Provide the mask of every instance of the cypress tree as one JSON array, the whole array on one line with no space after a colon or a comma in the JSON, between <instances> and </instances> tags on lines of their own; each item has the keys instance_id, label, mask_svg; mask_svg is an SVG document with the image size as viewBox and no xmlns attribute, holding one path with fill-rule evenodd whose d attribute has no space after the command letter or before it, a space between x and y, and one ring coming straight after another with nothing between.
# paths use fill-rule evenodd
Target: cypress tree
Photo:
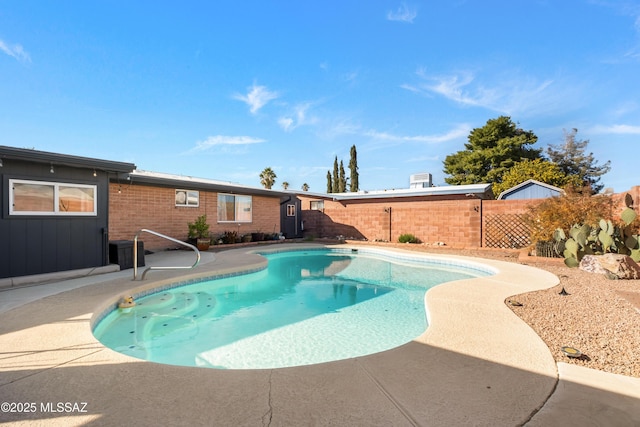
<instances>
[{"instance_id":1,"label":"cypress tree","mask_svg":"<svg viewBox=\"0 0 640 427\"><path fill-rule=\"evenodd\" d=\"M339 173L338 193L342 193L346 192L346 175L342 159L340 162Z\"/></svg>"},{"instance_id":2,"label":"cypress tree","mask_svg":"<svg viewBox=\"0 0 640 427\"><path fill-rule=\"evenodd\" d=\"M357 156L356 145L352 145L350 152L350 160L349 164L350 174L350 180L349 189L351 192L355 192L359 191L359 178L357 162Z\"/></svg>"},{"instance_id":3,"label":"cypress tree","mask_svg":"<svg viewBox=\"0 0 640 427\"><path fill-rule=\"evenodd\" d=\"M337 155L334 160L333 170L332 185L332 193L338 193L339 191L339 179L338 166Z\"/></svg>"}]
</instances>

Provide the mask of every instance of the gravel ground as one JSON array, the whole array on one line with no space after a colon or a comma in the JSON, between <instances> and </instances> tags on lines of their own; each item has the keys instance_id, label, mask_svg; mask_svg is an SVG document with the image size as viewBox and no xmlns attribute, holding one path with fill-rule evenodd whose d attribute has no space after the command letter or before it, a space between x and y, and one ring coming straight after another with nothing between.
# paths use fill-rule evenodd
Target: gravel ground
<instances>
[{"instance_id":1,"label":"gravel ground","mask_svg":"<svg viewBox=\"0 0 640 427\"><path fill-rule=\"evenodd\" d=\"M523 306L513 306L505 302L515 313L534 329L547 345L556 361L569 363L613 373L640 378L640 280L610 280L603 276L564 266L561 260L531 257L522 263L548 271L559 277L561 284L547 290L511 296L508 300L516 301ZM511 262L518 262L519 252L510 250L476 249L458 249L443 247L415 245L400 245L401 248L437 253L445 253L495 259ZM584 355L580 358L569 358L560 350L564 345L579 349ZM569 295L559 295L563 287Z\"/></svg>"},{"instance_id":2,"label":"gravel ground","mask_svg":"<svg viewBox=\"0 0 640 427\"><path fill-rule=\"evenodd\" d=\"M513 311L533 328L549 347L556 361L561 361L613 373L636 377L640 377L640 280L609 280L604 276L562 266L537 264L533 265L551 272L560 278L560 284L552 289L514 296L512 299L522 303L522 307L511 307ZM561 350L561 346L570 346L578 349L583 353L583 357L576 359L565 356ZM558 295L563 287L569 295Z\"/></svg>"}]
</instances>

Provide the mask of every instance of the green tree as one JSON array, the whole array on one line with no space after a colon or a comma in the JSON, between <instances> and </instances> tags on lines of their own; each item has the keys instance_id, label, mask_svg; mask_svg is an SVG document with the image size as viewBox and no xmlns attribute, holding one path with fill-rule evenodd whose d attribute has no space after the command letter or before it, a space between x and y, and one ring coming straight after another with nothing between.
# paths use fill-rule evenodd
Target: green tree
<instances>
[{"instance_id":1,"label":"green tree","mask_svg":"<svg viewBox=\"0 0 640 427\"><path fill-rule=\"evenodd\" d=\"M301 187L304 192L305 190L305 192L309 190L309 185L307 183L303 183L302 187Z\"/></svg>"},{"instance_id":2,"label":"green tree","mask_svg":"<svg viewBox=\"0 0 640 427\"><path fill-rule=\"evenodd\" d=\"M598 165L592 153L586 154L585 151L589 142L588 140L577 140L576 135L579 129L573 128L571 132L564 131L564 143L557 145L550 145L547 149L547 154L551 161L557 164L566 175L575 176L579 178L581 187L588 187L592 195L600 192L605 185L599 184L600 177L610 171L610 160L602 165Z\"/></svg>"},{"instance_id":3,"label":"green tree","mask_svg":"<svg viewBox=\"0 0 640 427\"><path fill-rule=\"evenodd\" d=\"M473 129L470 133L464 150L447 156L444 161L444 173L450 176L444 179L448 184L500 183L504 174L517 162L527 159L534 159L541 158L541 150L529 147L537 142L537 136L531 131L525 131L517 127L508 116L502 116L495 119L489 119L484 127Z\"/></svg>"},{"instance_id":4,"label":"green tree","mask_svg":"<svg viewBox=\"0 0 640 427\"><path fill-rule=\"evenodd\" d=\"M285 181L281 184L284 190L287 190L290 184L286 181Z\"/></svg>"},{"instance_id":5,"label":"green tree","mask_svg":"<svg viewBox=\"0 0 640 427\"><path fill-rule=\"evenodd\" d=\"M275 180L277 176L271 167L267 167L261 172L260 177L260 181L264 188L269 189L271 189L274 184L275 184Z\"/></svg>"},{"instance_id":6,"label":"green tree","mask_svg":"<svg viewBox=\"0 0 640 427\"><path fill-rule=\"evenodd\" d=\"M333 192L333 188L332 175L330 171L327 171L327 187L326 191L327 193L331 193Z\"/></svg>"},{"instance_id":7,"label":"green tree","mask_svg":"<svg viewBox=\"0 0 640 427\"><path fill-rule=\"evenodd\" d=\"M359 191L359 177L357 161L357 154L356 147L357 146L353 145L350 150L350 161L348 166L350 170L350 175L349 192L355 192Z\"/></svg>"},{"instance_id":8,"label":"green tree","mask_svg":"<svg viewBox=\"0 0 640 427\"><path fill-rule=\"evenodd\" d=\"M337 155L334 160L333 170L332 183L332 193L338 193L339 191L339 179L338 164Z\"/></svg>"},{"instance_id":9,"label":"green tree","mask_svg":"<svg viewBox=\"0 0 640 427\"><path fill-rule=\"evenodd\" d=\"M338 193L342 193L346 192L346 177L345 170L342 159L340 162L339 170L339 174Z\"/></svg>"},{"instance_id":10,"label":"green tree","mask_svg":"<svg viewBox=\"0 0 640 427\"><path fill-rule=\"evenodd\" d=\"M568 185L576 186L580 186L581 182L575 175L566 175L559 166L555 163L540 158L532 160L527 159L516 163L502 176L501 182L492 184L493 194L497 197L500 193L529 179L533 179L548 184L558 187L563 188Z\"/></svg>"}]
</instances>

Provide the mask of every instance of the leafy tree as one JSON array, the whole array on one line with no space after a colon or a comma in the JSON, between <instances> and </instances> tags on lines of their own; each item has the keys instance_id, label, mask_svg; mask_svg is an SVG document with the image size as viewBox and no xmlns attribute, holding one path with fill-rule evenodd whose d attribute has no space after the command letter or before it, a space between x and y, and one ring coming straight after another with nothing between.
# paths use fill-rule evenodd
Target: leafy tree
<instances>
[{"instance_id":1,"label":"leafy tree","mask_svg":"<svg viewBox=\"0 0 640 427\"><path fill-rule=\"evenodd\" d=\"M332 193L333 191L333 187L332 176L330 171L327 171L327 187L326 192L328 193Z\"/></svg>"},{"instance_id":2,"label":"leafy tree","mask_svg":"<svg viewBox=\"0 0 640 427\"><path fill-rule=\"evenodd\" d=\"M342 193L346 192L346 175L342 159L340 162L339 171L338 193Z\"/></svg>"},{"instance_id":3,"label":"leafy tree","mask_svg":"<svg viewBox=\"0 0 640 427\"><path fill-rule=\"evenodd\" d=\"M307 183L303 183L302 187L301 187L304 192L305 190L305 192L309 190L309 185Z\"/></svg>"},{"instance_id":4,"label":"leafy tree","mask_svg":"<svg viewBox=\"0 0 640 427\"><path fill-rule=\"evenodd\" d=\"M444 173L450 176L444 179L448 184L500 183L504 174L517 162L527 159L533 160L541 157L541 150L529 147L537 142L537 136L531 131L525 131L517 127L510 117L501 116L496 119L489 119L484 127L473 129L470 133L464 150L447 156L444 161Z\"/></svg>"},{"instance_id":5,"label":"leafy tree","mask_svg":"<svg viewBox=\"0 0 640 427\"><path fill-rule=\"evenodd\" d=\"M277 176L271 167L267 167L261 172L260 177L260 181L263 186L267 189L271 189L274 184L275 184L275 180Z\"/></svg>"},{"instance_id":6,"label":"leafy tree","mask_svg":"<svg viewBox=\"0 0 640 427\"><path fill-rule=\"evenodd\" d=\"M332 183L332 193L338 193L339 191L339 177L338 166L337 155L334 160L333 170Z\"/></svg>"},{"instance_id":7,"label":"leafy tree","mask_svg":"<svg viewBox=\"0 0 640 427\"><path fill-rule=\"evenodd\" d=\"M286 181L285 181L281 184L284 190L287 190L290 184Z\"/></svg>"},{"instance_id":8,"label":"leafy tree","mask_svg":"<svg viewBox=\"0 0 640 427\"><path fill-rule=\"evenodd\" d=\"M492 187L493 193L496 197L502 192L527 180L532 179L558 187L563 188L568 185L577 186L581 186L581 182L576 175L566 175L557 164L543 159L537 159L531 160L527 159L516 163L502 176L502 181L498 183L494 183Z\"/></svg>"},{"instance_id":9,"label":"leafy tree","mask_svg":"<svg viewBox=\"0 0 640 427\"><path fill-rule=\"evenodd\" d=\"M350 150L350 161L348 167L350 170L350 175L349 192L357 192L359 189L359 177L357 161L357 154L356 147L357 146L353 145Z\"/></svg>"},{"instance_id":10,"label":"leafy tree","mask_svg":"<svg viewBox=\"0 0 640 427\"><path fill-rule=\"evenodd\" d=\"M550 145L547 149L547 154L552 162L556 163L566 175L575 176L579 179L581 186L590 188L590 193L595 194L600 192L605 185L599 184L601 176L607 173L611 169L609 161L602 165L598 165L592 153L586 154L585 153L589 140L577 140L576 135L579 129L573 128L571 132L564 131L564 143L557 145Z\"/></svg>"}]
</instances>

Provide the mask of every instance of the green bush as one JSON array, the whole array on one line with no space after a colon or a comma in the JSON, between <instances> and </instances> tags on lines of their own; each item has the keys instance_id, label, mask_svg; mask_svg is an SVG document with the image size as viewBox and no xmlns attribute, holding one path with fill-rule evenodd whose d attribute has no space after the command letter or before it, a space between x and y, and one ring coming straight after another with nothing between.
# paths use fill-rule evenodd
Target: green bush
<instances>
[{"instance_id":1,"label":"green bush","mask_svg":"<svg viewBox=\"0 0 640 427\"><path fill-rule=\"evenodd\" d=\"M399 236L398 241L400 243L420 243L420 240L412 234L408 233Z\"/></svg>"}]
</instances>

